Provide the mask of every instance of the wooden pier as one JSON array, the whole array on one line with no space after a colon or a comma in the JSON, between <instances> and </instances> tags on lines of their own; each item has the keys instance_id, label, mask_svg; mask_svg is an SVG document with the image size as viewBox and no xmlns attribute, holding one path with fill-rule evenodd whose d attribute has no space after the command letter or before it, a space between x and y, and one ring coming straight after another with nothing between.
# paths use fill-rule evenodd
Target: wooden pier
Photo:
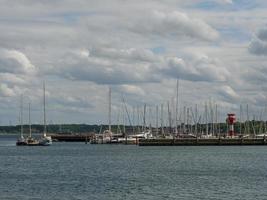
<instances>
[{"instance_id":1,"label":"wooden pier","mask_svg":"<svg viewBox=\"0 0 267 200\"><path fill-rule=\"evenodd\" d=\"M216 146L223 145L221 146L232 145L267 145L267 141L266 138L208 138L210 139L204 138L182 138L180 139L140 139L139 142L139 146L210 146Z\"/></svg>"}]
</instances>

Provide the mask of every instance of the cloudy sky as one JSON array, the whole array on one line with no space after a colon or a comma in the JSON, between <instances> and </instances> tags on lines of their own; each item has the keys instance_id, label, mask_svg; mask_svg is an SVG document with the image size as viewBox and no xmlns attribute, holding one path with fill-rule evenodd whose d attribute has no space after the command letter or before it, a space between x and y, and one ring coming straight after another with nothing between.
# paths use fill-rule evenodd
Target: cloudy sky
<instances>
[{"instance_id":1,"label":"cloudy sky","mask_svg":"<svg viewBox=\"0 0 267 200\"><path fill-rule=\"evenodd\" d=\"M127 108L140 107L145 103L154 110L155 106L172 100L175 96L176 81L179 77L179 110L198 104L201 110L206 101L216 103L222 116L229 112L239 112L239 106L248 104L252 114L260 115L267 102L267 1L263 0L150 0L143 1L117 0L99 0L95 1L79 0L0 0L0 124L18 123L19 103L20 94L24 94L25 119L27 103L31 101L33 120L36 124L42 121L42 82L46 82L47 109L48 121L52 123L79 123L98 124L107 122L108 99L108 87L112 88L112 120L115 124L122 109L122 96L124 96Z\"/></svg>"}]
</instances>

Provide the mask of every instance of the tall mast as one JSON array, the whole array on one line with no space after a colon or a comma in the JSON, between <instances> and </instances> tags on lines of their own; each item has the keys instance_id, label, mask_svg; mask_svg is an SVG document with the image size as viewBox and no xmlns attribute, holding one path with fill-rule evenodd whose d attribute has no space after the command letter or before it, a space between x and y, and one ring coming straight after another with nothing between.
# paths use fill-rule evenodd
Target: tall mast
<instances>
[{"instance_id":1,"label":"tall mast","mask_svg":"<svg viewBox=\"0 0 267 200\"><path fill-rule=\"evenodd\" d=\"M21 95L20 104L20 116L21 130L21 138L23 138L23 95Z\"/></svg>"},{"instance_id":2,"label":"tall mast","mask_svg":"<svg viewBox=\"0 0 267 200\"><path fill-rule=\"evenodd\" d=\"M137 132L140 132L140 126L139 128L140 123L140 119L139 106L137 106Z\"/></svg>"},{"instance_id":3,"label":"tall mast","mask_svg":"<svg viewBox=\"0 0 267 200\"><path fill-rule=\"evenodd\" d=\"M208 107L206 102L205 105L205 114L206 128L206 134L207 136L209 131L208 128L209 130L208 119Z\"/></svg>"},{"instance_id":4,"label":"tall mast","mask_svg":"<svg viewBox=\"0 0 267 200\"><path fill-rule=\"evenodd\" d=\"M120 118L120 110L118 110L117 121L117 134L121 133L120 132L120 127L119 123L121 122L119 122Z\"/></svg>"},{"instance_id":5,"label":"tall mast","mask_svg":"<svg viewBox=\"0 0 267 200\"><path fill-rule=\"evenodd\" d=\"M198 107L196 103L195 105L195 134L197 137L198 133Z\"/></svg>"},{"instance_id":6,"label":"tall mast","mask_svg":"<svg viewBox=\"0 0 267 200\"><path fill-rule=\"evenodd\" d=\"M130 118L130 114L129 114L125 100L123 96L122 97L122 101L123 101L126 113L129 123L130 127L131 125L133 129L132 123Z\"/></svg>"},{"instance_id":7,"label":"tall mast","mask_svg":"<svg viewBox=\"0 0 267 200\"><path fill-rule=\"evenodd\" d=\"M187 134L190 134L191 133L190 129L189 116L190 118L189 113L189 108L187 108L186 111L186 125L187 129L185 130L187 130Z\"/></svg>"},{"instance_id":8,"label":"tall mast","mask_svg":"<svg viewBox=\"0 0 267 200\"><path fill-rule=\"evenodd\" d=\"M30 112L31 106L30 102L29 105L29 135L30 139L32 136L31 123L31 113Z\"/></svg>"},{"instance_id":9,"label":"tall mast","mask_svg":"<svg viewBox=\"0 0 267 200\"><path fill-rule=\"evenodd\" d=\"M44 119L44 131L43 136L46 137L47 128L46 127L46 105L45 90L45 80L43 83L43 107L44 111L43 109Z\"/></svg>"},{"instance_id":10,"label":"tall mast","mask_svg":"<svg viewBox=\"0 0 267 200\"><path fill-rule=\"evenodd\" d=\"M109 132L111 132L111 89L109 86L109 109L108 118L109 128Z\"/></svg>"},{"instance_id":11,"label":"tall mast","mask_svg":"<svg viewBox=\"0 0 267 200\"><path fill-rule=\"evenodd\" d=\"M219 138L221 135L221 131L220 124L221 122L219 120L218 126L218 130ZM218 116L220 116L220 112L218 110L217 113L218 111Z\"/></svg>"},{"instance_id":12,"label":"tall mast","mask_svg":"<svg viewBox=\"0 0 267 200\"><path fill-rule=\"evenodd\" d=\"M144 108L143 121L143 131L147 130L146 129L146 104L144 104Z\"/></svg>"},{"instance_id":13,"label":"tall mast","mask_svg":"<svg viewBox=\"0 0 267 200\"><path fill-rule=\"evenodd\" d=\"M217 134L218 129L217 131L218 128L217 125L218 127L218 106L219 105L215 104L215 134L217 137L218 132Z\"/></svg>"},{"instance_id":14,"label":"tall mast","mask_svg":"<svg viewBox=\"0 0 267 200\"><path fill-rule=\"evenodd\" d=\"M178 131L178 112L179 106L178 108L179 104L177 103L179 103L178 99L179 89L179 79L177 79L176 95L176 105L175 120L175 132L177 135Z\"/></svg>"},{"instance_id":15,"label":"tall mast","mask_svg":"<svg viewBox=\"0 0 267 200\"><path fill-rule=\"evenodd\" d=\"M171 114L169 102L168 100L167 104L168 114L169 128L169 133L170 135L172 131L171 130L172 126L171 128L172 124L171 126Z\"/></svg>"},{"instance_id":16,"label":"tall mast","mask_svg":"<svg viewBox=\"0 0 267 200\"><path fill-rule=\"evenodd\" d=\"M133 134L135 134L135 128L136 124L135 119L135 106L133 106L132 109L133 113L131 114L133 115L132 118Z\"/></svg>"},{"instance_id":17,"label":"tall mast","mask_svg":"<svg viewBox=\"0 0 267 200\"><path fill-rule=\"evenodd\" d=\"M159 133L158 128L158 105L156 105L156 136L158 136L158 131Z\"/></svg>"},{"instance_id":18,"label":"tall mast","mask_svg":"<svg viewBox=\"0 0 267 200\"><path fill-rule=\"evenodd\" d=\"M126 134L126 126L125 128L126 119L124 106L122 103L122 114L123 128L123 133Z\"/></svg>"},{"instance_id":19,"label":"tall mast","mask_svg":"<svg viewBox=\"0 0 267 200\"><path fill-rule=\"evenodd\" d=\"M183 118L184 116L183 123L183 134L185 134L186 130L186 106L184 106L183 116L184 114Z\"/></svg>"},{"instance_id":20,"label":"tall mast","mask_svg":"<svg viewBox=\"0 0 267 200\"><path fill-rule=\"evenodd\" d=\"M212 100L210 100L209 105L210 113L209 111L210 116L211 126L210 125L211 133L212 137L214 134L214 117L213 104Z\"/></svg>"},{"instance_id":21,"label":"tall mast","mask_svg":"<svg viewBox=\"0 0 267 200\"><path fill-rule=\"evenodd\" d=\"M160 118L161 122L161 133L163 136L164 132L163 121L163 104L161 104L161 120Z\"/></svg>"},{"instance_id":22,"label":"tall mast","mask_svg":"<svg viewBox=\"0 0 267 200\"><path fill-rule=\"evenodd\" d=\"M240 135L242 135L242 104L240 104L240 115L239 119L240 127Z\"/></svg>"},{"instance_id":23,"label":"tall mast","mask_svg":"<svg viewBox=\"0 0 267 200\"><path fill-rule=\"evenodd\" d=\"M147 107L150 109L148 109L149 113L149 129L151 132L152 134L152 111L151 106Z\"/></svg>"},{"instance_id":24,"label":"tall mast","mask_svg":"<svg viewBox=\"0 0 267 200\"><path fill-rule=\"evenodd\" d=\"M247 129L247 134L250 134L250 130L249 121L249 115L248 111L249 113L249 108L248 103L246 109L247 120L246 131Z\"/></svg>"}]
</instances>

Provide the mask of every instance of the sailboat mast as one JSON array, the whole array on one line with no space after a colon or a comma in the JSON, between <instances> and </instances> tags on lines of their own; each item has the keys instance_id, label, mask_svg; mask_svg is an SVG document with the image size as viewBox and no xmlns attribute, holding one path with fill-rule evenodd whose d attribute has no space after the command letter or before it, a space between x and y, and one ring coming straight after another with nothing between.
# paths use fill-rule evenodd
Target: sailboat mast
<instances>
[{"instance_id":1,"label":"sailboat mast","mask_svg":"<svg viewBox=\"0 0 267 200\"><path fill-rule=\"evenodd\" d=\"M31 113L30 112L31 106L30 102L29 105L29 135L30 139L32 136L31 123Z\"/></svg>"},{"instance_id":2,"label":"sailboat mast","mask_svg":"<svg viewBox=\"0 0 267 200\"><path fill-rule=\"evenodd\" d=\"M163 104L161 104L161 119L160 117L161 125L161 133L163 136L164 132L163 121Z\"/></svg>"},{"instance_id":3,"label":"sailboat mast","mask_svg":"<svg viewBox=\"0 0 267 200\"><path fill-rule=\"evenodd\" d=\"M139 128L140 124L140 115L139 106L137 106L137 132L140 132L140 126Z\"/></svg>"},{"instance_id":4,"label":"sailboat mast","mask_svg":"<svg viewBox=\"0 0 267 200\"><path fill-rule=\"evenodd\" d=\"M135 106L133 106L132 109L133 113L132 114L132 121L133 131L133 135L135 132L135 125L136 127L135 118Z\"/></svg>"},{"instance_id":5,"label":"sailboat mast","mask_svg":"<svg viewBox=\"0 0 267 200\"><path fill-rule=\"evenodd\" d=\"M176 105L175 120L175 132L177 135L178 131L178 111L179 107L178 109L179 103L178 105L179 102L178 101L179 87L179 79L177 79L177 83L176 94Z\"/></svg>"},{"instance_id":6,"label":"sailboat mast","mask_svg":"<svg viewBox=\"0 0 267 200\"><path fill-rule=\"evenodd\" d=\"M209 131L208 118L208 107L206 102L205 105L205 114L206 128L206 135L208 135Z\"/></svg>"},{"instance_id":7,"label":"sailboat mast","mask_svg":"<svg viewBox=\"0 0 267 200\"><path fill-rule=\"evenodd\" d=\"M159 130L158 129L158 105L156 105L156 136L158 137Z\"/></svg>"},{"instance_id":8,"label":"sailboat mast","mask_svg":"<svg viewBox=\"0 0 267 200\"><path fill-rule=\"evenodd\" d=\"M147 130L146 129L146 104L144 104L144 108L143 121L143 131Z\"/></svg>"},{"instance_id":9,"label":"sailboat mast","mask_svg":"<svg viewBox=\"0 0 267 200\"><path fill-rule=\"evenodd\" d=\"M218 117L218 110L217 112L218 108L218 106L219 105L215 104L215 130L214 131L216 136L217 136L217 132L218 130L217 131Z\"/></svg>"},{"instance_id":10,"label":"sailboat mast","mask_svg":"<svg viewBox=\"0 0 267 200\"><path fill-rule=\"evenodd\" d=\"M44 133L43 134L45 138L46 136L46 131L47 133L46 126L46 105L45 90L45 82L43 82L43 107L44 111L43 109L44 119Z\"/></svg>"},{"instance_id":11,"label":"sailboat mast","mask_svg":"<svg viewBox=\"0 0 267 200\"><path fill-rule=\"evenodd\" d=\"M20 116L21 130L21 138L23 138L23 95L21 95L20 104Z\"/></svg>"},{"instance_id":12,"label":"sailboat mast","mask_svg":"<svg viewBox=\"0 0 267 200\"><path fill-rule=\"evenodd\" d=\"M186 132L186 106L184 106L183 117L184 118L183 121L183 134L187 133Z\"/></svg>"},{"instance_id":13,"label":"sailboat mast","mask_svg":"<svg viewBox=\"0 0 267 200\"><path fill-rule=\"evenodd\" d=\"M239 120L240 128L240 135L242 135L242 104L240 104L240 116Z\"/></svg>"},{"instance_id":14,"label":"sailboat mast","mask_svg":"<svg viewBox=\"0 0 267 200\"><path fill-rule=\"evenodd\" d=\"M168 115L169 129L169 134L171 134L172 133L171 128L172 128L171 121L171 113L170 108L169 101L167 101L167 105Z\"/></svg>"},{"instance_id":15,"label":"sailboat mast","mask_svg":"<svg viewBox=\"0 0 267 200\"><path fill-rule=\"evenodd\" d=\"M109 109L108 118L109 128L109 132L111 132L111 89L109 86L109 99L108 97L109 101Z\"/></svg>"}]
</instances>

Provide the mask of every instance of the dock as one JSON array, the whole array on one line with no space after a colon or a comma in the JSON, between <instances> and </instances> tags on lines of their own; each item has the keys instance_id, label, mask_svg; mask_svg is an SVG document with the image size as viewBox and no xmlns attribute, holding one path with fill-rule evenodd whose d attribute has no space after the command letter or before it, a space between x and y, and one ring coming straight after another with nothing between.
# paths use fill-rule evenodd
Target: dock
<instances>
[{"instance_id":1,"label":"dock","mask_svg":"<svg viewBox=\"0 0 267 200\"><path fill-rule=\"evenodd\" d=\"M71 134L50 134L51 137L53 141L62 142L89 142L91 140L92 136L92 134L75 134L77 135Z\"/></svg>"},{"instance_id":2,"label":"dock","mask_svg":"<svg viewBox=\"0 0 267 200\"><path fill-rule=\"evenodd\" d=\"M238 146L243 145L267 145L267 141L266 138L183 138L179 139L140 139L139 142L139 146L221 146L227 146L234 145Z\"/></svg>"}]
</instances>

